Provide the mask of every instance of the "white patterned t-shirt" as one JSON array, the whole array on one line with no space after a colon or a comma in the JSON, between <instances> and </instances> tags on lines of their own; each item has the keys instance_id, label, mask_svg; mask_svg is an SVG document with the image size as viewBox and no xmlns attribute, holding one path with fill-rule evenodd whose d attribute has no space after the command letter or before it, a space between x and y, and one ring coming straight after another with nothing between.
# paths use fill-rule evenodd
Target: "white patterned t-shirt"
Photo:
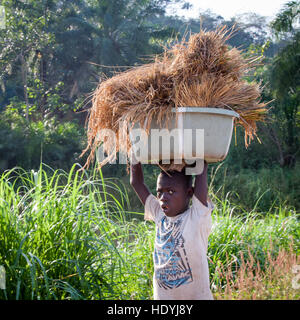
<instances>
[{"instance_id":1,"label":"white patterned t-shirt","mask_svg":"<svg viewBox=\"0 0 300 320\"><path fill-rule=\"evenodd\" d=\"M146 198L145 209L145 220L151 220L155 222L156 226L156 234L153 258L154 262L154 273L153 278L154 300L202 300L213 299L210 289L207 255L208 237L211 230L211 213L213 206L209 200L207 207L202 204L194 194L192 198L192 206L184 212L174 217L169 217L165 215L160 206L157 198L152 193Z\"/></svg>"}]
</instances>

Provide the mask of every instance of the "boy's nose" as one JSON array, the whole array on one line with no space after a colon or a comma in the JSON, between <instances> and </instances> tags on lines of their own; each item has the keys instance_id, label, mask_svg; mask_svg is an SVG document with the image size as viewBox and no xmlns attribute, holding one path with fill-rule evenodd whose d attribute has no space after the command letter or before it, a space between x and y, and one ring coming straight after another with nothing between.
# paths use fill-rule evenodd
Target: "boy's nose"
<instances>
[{"instance_id":1,"label":"boy's nose","mask_svg":"<svg viewBox=\"0 0 300 320\"><path fill-rule=\"evenodd\" d=\"M160 200L163 201L167 201L168 199L168 193L163 193L161 196Z\"/></svg>"}]
</instances>

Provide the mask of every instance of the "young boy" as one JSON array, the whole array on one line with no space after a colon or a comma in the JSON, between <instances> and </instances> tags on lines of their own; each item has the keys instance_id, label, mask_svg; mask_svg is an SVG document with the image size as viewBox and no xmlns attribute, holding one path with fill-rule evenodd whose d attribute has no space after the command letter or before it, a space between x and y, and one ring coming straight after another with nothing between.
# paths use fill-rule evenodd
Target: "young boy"
<instances>
[{"instance_id":1,"label":"young boy","mask_svg":"<svg viewBox=\"0 0 300 320\"><path fill-rule=\"evenodd\" d=\"M145 220L153 220L156 225L156 234L154 254L154 270L153 283L155 300L200 300L213 299L210 289L207 256L208 237L211 229L211 213L213 206L207 197L208 190L207 185L207 165L205 161L203 173L196 176L194 188L192 185L192 176L183 172L171 171L167 173L162 171L159 175L157 181L157 197L151 194L144 182L143 173L141 163L131 164L130 182L145 207ZM192 207L188 206L192 198Z\"/></svg>"}]
</instances>

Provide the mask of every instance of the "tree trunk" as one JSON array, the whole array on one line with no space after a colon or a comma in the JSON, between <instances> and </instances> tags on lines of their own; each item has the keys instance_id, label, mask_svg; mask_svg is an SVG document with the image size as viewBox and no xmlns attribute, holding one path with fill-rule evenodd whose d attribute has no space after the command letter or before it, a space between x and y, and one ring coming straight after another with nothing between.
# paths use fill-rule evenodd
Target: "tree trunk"
<instances>
[{"instance_id":1,"label":"tree trunk","mask_svg":"<svg viewBox=\"0 0 300 320\"><path fill-rule=\"evenodd\" d=\"M284 159L284 155L281 144L278 138L278 136L275 129L274 128L267 125L263 125L262 127L263 131L267 132L268 135L272 141L273 141L277 148L278 152L278 160L281 167L284 166L285 161Z\"/></svg>"},{"instance_id":2,"label":"tree trunk","mask_svg":"<svg viewBox=\"0 0 300 320\"><path fill-rule=\"evenodd\" d=\"M22 53L20 55L21 64L21 68L22 78L24 94L24 98L26 105L26 109L25 116L27 121L29 121L29 105L27 89L27 66L26 62Z\"/></svg>"}]
</instances>

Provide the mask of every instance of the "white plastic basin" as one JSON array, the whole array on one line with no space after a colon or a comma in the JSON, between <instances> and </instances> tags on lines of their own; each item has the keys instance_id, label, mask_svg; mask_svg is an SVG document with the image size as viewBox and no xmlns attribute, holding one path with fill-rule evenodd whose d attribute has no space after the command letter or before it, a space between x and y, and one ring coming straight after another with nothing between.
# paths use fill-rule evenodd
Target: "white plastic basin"
<instances>
[{"instance_id":1,"label":"white plastic basin","mask_svg":"<svg viewBox=\"0 0 300 320\"><path fill-rule=\"evenodd\" d=\"M139 130L132 130L131 137L134 152L139 161L143 163L156 163L160 160L167 164L171 160L175 160L175 163L181 163L182 159L193 161L199 159L204 159L209 163L222 161L226 158L231 141L234 121L234 118L239 116L236 112L219 108L185 107L181 107L177 109L178 115L178 120L176 123L176 109L171 110L173 111L167 130L161 130L166 127L165 122L160 125L155 118L151 123L151 129L149 135L139 135ZM138 123L132 129L141 129ZM169 141L171 136L171 144Z\"/></svg>"}]
</instances>

